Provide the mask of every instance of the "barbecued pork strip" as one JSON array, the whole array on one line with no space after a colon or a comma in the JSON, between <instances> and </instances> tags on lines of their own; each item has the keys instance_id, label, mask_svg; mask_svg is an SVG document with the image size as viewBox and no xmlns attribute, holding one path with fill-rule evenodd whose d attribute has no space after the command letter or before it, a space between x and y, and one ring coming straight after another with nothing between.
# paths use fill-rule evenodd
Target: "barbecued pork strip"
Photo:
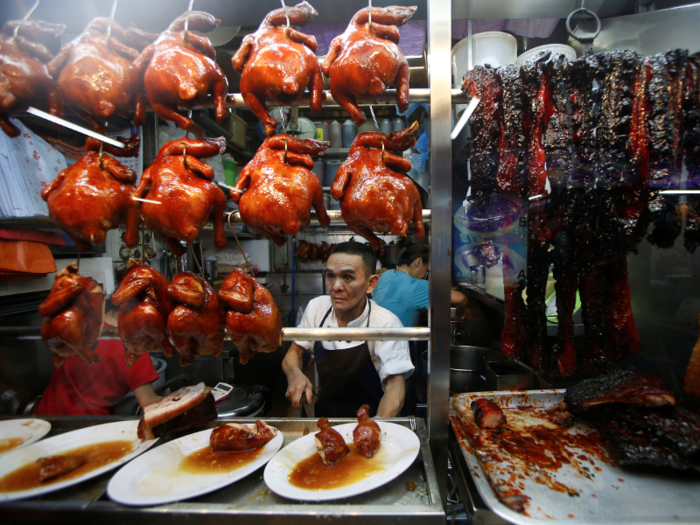
<instances>
[{"instance_id":1,"label":"barbecued pork strip","mask_svg":"<svg viewBox=\"0 0 700 525\"><path fill-rule=\"evenodd\" d=\"M700 188L700 52L689 57L686 69L682 110L683 129L682 144L685 165L688 172L687 188ZM692 254L700 244L700 199L696 196L687 196L687 221L684 233L684 247Z\"/></svg>"},{"instance_id":2,"label":"barbecued pork strip","mask_svg":"<svg viewBox=\"0 0 700 525\"><path fill-rule=\"evenodd\" d=\"M567 389L564 398L565 408L575 414L580 414L594 406L603 404L620 403L645 407L676 406L676 399L660 380L648 374L626 371L618 371L614 373L585 380Z\"/></svg>"},{"instance_id":3,"label":"barbecued pork strip","mask_svg":"<svg viewBox=\"0 0 700 525\"><path fill-rule=\"evenodd\" d=\"M606 323L611 357L615 360L619 360L639 352L640 346L638 335L631 306L631 292L627 267L626 256L619 256L610 259L608 266L608 297L605 303Z\"/></svg>"},{"instance_id":4,"label":"barbecued pork strip","mask_svg":"<svg viewBox=\"0 0 700 525\"><path fill-rule=\"evenodd\" d=\"M496 429L506 424L507 420L500 407L492 401L484 398L474 400L471 404L471 407L476 424L481 428L486 429Z\"/></svg>"},{"instance_id":5,"label":"barbecued pork strip","mask_svg":"<svg viewBox=\"0 0 700 525\"><path fill-rule=\"evenodd\" d=\"M694 346L684 378L684 391L693 396L700 397L700 332L698 338ZM699 318L699 326L700 324L700 316Z\"/></svg>"},{"instance_id":6,"label":"barbecued pork strip","mask_svg":"<svg viewBox=\"0 0 700 525\"><path fill-rule=\"evenodd\" d=\"M499 125L499 161L496 176L496 190L500 192L517 194L523 197L527 197L527 153L525 141L523 116L524 106L524 89L519 67L511 64L504 68L499 68L497 72L502 91L501 103L502 109Z\"/></svg>"}]
</instances>

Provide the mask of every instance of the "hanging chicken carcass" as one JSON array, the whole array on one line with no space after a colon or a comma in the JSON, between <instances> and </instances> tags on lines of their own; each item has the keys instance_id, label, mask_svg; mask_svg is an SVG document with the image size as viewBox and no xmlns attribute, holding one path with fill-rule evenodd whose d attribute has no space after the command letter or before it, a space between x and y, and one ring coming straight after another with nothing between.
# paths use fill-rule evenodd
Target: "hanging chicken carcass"
<instances>
[{"instance_id":1,"label":"hanging chicken carcass","mask_svg":"<svg viewBox=\"0 0 700 525\"><path fill-rule=\"evenodd\" d=\"M136 176L134 171L120 163L115 159L100 152L101 148L114 154L138 154L139 135L135 135L127 142L127 148L121 149L105 145L92 138L87 139L85 147L86 152L79 161L63 170L40 194L47 203L50 217L64 230L73 241L79 251L84 252L89 251L92 244L103 244L108 230L126 226L124 241L130 247L135 247L139 239L138 229L140 222L139 210L132 198Z\"/></svg>"},{"instance_id":2,"label":"hanging chicken carcass","mask_svg":"<svg viewBox=\"0 0 700 525\"><path fill-rule=\"evenodd\" d=\"M369 132L358 135L353 142L347 159L339 168L331 190L332 197L341 202L342 215L349 228L367 239L375 250L382 248L382 242L374 232L405 236L408 229L408 223L413 221L415 241L422 239L425 233L422 218L422 206L419 192L412 180L404 174L412 169L409 160L389 152L406 150L414 145L417 137L418 123L414 122L410 127L387 135L379 132Z\"/></svg>"},{"instance_id":3,"label":"hanging chicken carcass","mask_svg":"<svg viewBox=\"0 0 700 525\"><path fill-rule=\"evenodd\" d=\"M210 40L192 31L210 32L221 22L208 13L197 11L189 11L179 17L151 44L145 48L141 54L134 62L134 67L138 70L144 70L144 85L149 102L156 113L164 119L173 121L189 132L199 132L193 121L178 110L182 107L190 109L205 102L208 95L212 95L217 121L222 122L228 114L225 104L228 87L227 78L216 62L216 52Z\"/></svg>"},{"instance_id":4,"label":"hanging chicken carcass","mask_svg":"<svg viewBox=\"0 0 700 525\"><path fill-rule=\"evenodd\" d=\"M183 138L166 143L161 149L153 163L144 173L134 195L141 203L141 213L147 227L153 231L164 235L172 252L179 256L187 251L178 241L193 242L204 225L211 220L214 226L214 239L216 246L220 248L226 245L223 217L226 207L226 197L222 190L212 181L214 176L213 168L198 158L208 158L225 151L225 139L221 137L201 140Z\"/></svg>"},{"instance_id":5,"label":"hanging chicken carcass","mask_svg":"<svg viewBox=\"0 0 700 525\"><path fill-rule=\"evenodd\" d=\"M265 133L269 136L275 135L278 123L266 110L265 98L270 98L281 105L288 105L298 100L308 86L311 97L310 108L314 116L321 108L321 100L323 89L323 79L315 52L318 46L314 37L305 34L287 25L305 25L311 22L313 17L318 14L311 5L305 1L293 7L286 7L272 11L265 18L258 30L244 38L240 48L232 58L232 65L241 76L240 86L241 94L246 104L265 126Z\"/></svg>"},{"instance_id":6,"label":"hanging chicken carcass","mask_svg":"<svg viewBox=\"0 0 700 525\"><path fill-rule=\"evenodd\" d=\"M60 52L48 65L49 72L57 80L60 90L61 107L64 102L90 124L95 131L103 134L106 130L105 124L115 115L126 117L130 112L134 112L134 125L139 128L145 120L143 85L143 65L139 70L132 62L143 48L157 37L134 28L125 30L110 18L100 17L91 21L81 35L62 48ZM62 107L51 112L56 115L63 117Z\"/></svg>"},{"instance_id":7,"label":"hanging chicken carcass","mask_svg":"<svg viewBox=\"0 0 700 525\"><path fill-rule=\"evenodd\" d=\"M30 105L45 105L48 97L51 106L57 105L56 93L57 87L45 64L54 56L44 44L61 36L65 28L64 24L52 24L44 22L15 20L6 22L0 31L0 127L9 137L17 137L21 131L9 121L8 114L14 111L23 111Z\"/></svg>"},{"instance_id":8,"label":"hanging chicken carcass","mask_svg":"<svg viewBox=\"0 0 700 525\"><path fill-rule=\"evenodd\" d=\"M324 206L322 187L318 177L310 171L315 165L311 155L321 155L327 148L330 143L308 139L302 140L286 135L276 135L265 140L253 159L244 167L235 186L231 191L231 199L238 204L243 222L254 231L268 236L279 246L283 246L286 241L285 235L294 235L303 227L309 224L311 207L315 208L320 224L325 228L331 223Z\"/></svg>"}]
</instances>

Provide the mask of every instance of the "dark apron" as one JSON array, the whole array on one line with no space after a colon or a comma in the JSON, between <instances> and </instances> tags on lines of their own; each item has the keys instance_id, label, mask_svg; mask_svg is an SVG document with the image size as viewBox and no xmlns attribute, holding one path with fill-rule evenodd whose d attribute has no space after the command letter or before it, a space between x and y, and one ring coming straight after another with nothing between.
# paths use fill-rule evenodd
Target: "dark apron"
<instances>
[{"instance_id":1,"label":"dark apron","mask_svg":"<svg viewBox=\"0 0 700 525\"><path fill-rule=\"evenodd\" d=\"M316 417L348 417L355 418L357 410L364 404L370 405L370 417L375 417L383 392L379 376L373 363L367 343L365 342L357 346L340 350L328 350L324 348L321 342L317 341L314 345L314 353L320 384L320 394L313 411ZM332 310L332 306L326 313L319 327L321 329ZM370 301L367 328L371 314L371 303Z\"/></svg>"}]
</instances>

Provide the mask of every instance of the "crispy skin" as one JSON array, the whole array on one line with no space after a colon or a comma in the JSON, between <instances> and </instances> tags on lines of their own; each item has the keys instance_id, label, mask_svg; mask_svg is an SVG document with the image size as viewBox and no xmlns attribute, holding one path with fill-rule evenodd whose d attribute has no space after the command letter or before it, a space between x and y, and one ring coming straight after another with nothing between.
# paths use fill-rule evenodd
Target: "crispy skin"
<instances>
[{"instance_id":1,"label":"crispy skin","mask_svg":"<svg viewBox=\"0 0 700 525\"><path fill-rule=\"evenodd\" d=\"M239 205L241 216L246 225L254 231L269 236L279 247L286 243L286 235L293 235L309 224L311 208L315 209L320 223L324 228L328 226L330 221L323 203L323 193L321 184L317 176L310 171L314 165L312 155L322 155L330 143L310 139L302 140L286 135L277 135L265 140L253 159L244 167L235 186L231 191L231 199Z\"/></svg>"},{"instance_id":2,"label":"crispy skin","mask_svg":"<svg viewBox=\"0 0 700 525\"><path fill-rule=\"evenodd\" d=\"M327 419L322 416L317 423L321 431L315 434L315 439L318 453L324 465L331 467L336 464L349 454L350 451L342 436L335 430L331 427Z\"/></svg>"},{"instance_id":3,"label":"crispy skin","mask_svg":"<svg viewBox=\"0 0 700 525\"><path fill-rule=\"evenodd\" d=\"M256 449L264 445L273 439L276 434L276 430L268 426L265 422L258 420L254 429L247 425L242 425L233 423L223 425L213 430L210 436L210 445L214 452L221 453L229 453L242 452Z\"/></svg>"},{"instance_id":4,"label":"crispy skin","mask_svg":"<svg viewBox=\"0 0 700 525\"><path fill-rule=\"evenodd\" d=\"M381 443L381 431L379 425L369 417L369 405L362 405L357 412L358 424L353 431L353 439L358 451L364 456L368 458L372 458L378 449Z\"/></svg>"},{"instance_id":5,"label":"crispy skin","mask_svg":"<svg viewBox=\"0 0 700 525\"><path fill-rule=\"evenodd\" d=\"M138 426L138 438L143 439L154 439L170 432L180 431L204 425L217 418L216 403L212 394L208 393L204 384L185 387L146 407L144 415ZM185 395L189 391L193 395Z\"/></svg>"},{"instance_id":6,"label":"crispy skin","mask_svg":"<svg viewBox=\"0 0 700 525\"><path fill-rule=\"evenodd\" d=\"M59 455L57 456L52 456L39 458L37 461L41 467L39 473L39 480L42 482L62 475L74 470L87 462L87 457L80 455Z\"/></svg>"},{"instance_id":7,"label":"crispy skin","mask_svg":"<svg viewBox=\"0 0 700 525\"><path fill-rule=\"evenodd\" d=\"M225 318L226 328L231 339L238 350L240 363L245 365L255 352L273 352L279 347L281 340L282 321L278 308L270 292L254 278L240 270L234 269L223 283L217 295L219 302L226 311Z\"/></svg>"},{"instance_id":8,"label":"crispy skin","mask_svg":"<svg viewBox=\"0 0 700 525\"><path fill-rule=\"evenodd\" d=\"M484 398L473 400L471 406L476 424L481 428L488 429L495 429L499 428L507 423L506 417L500 407L492 401Z\"/></svg>"},{"instance_id":9,"label":"crispy skin","mask_svg":"<svg viewBox=\"0 0 700 525\"><path fill-rule=\"evenodd\" d=\"M596 405L615 403L620 403L644 407L675 406L676 400L661 381L651 375L626 371L618 371L618 372L583 381L567 389L564 399L566 409L574 413L579 414Z\"/></svg>"}]
</instances>

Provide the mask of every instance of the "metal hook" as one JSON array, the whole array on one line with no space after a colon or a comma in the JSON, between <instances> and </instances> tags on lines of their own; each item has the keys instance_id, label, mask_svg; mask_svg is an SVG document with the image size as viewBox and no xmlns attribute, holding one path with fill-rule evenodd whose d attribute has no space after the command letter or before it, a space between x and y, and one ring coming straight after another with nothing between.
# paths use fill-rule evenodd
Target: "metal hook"
<instances>
[{"instance_id":1,"label":"metal hook","mask_svg":"<svg viewBox=\"0 0 700 525\"><path fill-rule=\"evenodd\" d=\"M183 157L183 165L186 170L189 170L186 159L187 149L187 144L188 143L184 142Z\"/></svg>"},{"instance_id":2,"label":"metal hook","mask_svg":"<svg viewBox=\"0 0 700 525\"><path fill-rule=\"evenodd\" d=\"M202 267L199 262L193 248L194 243L190 243L189 245L189 249L191 250L193 258L199 271L200 275L204 280L205 278L204 273Z\"/></svg>"},{"instance_id":3,"label":"metal hook","mask_svg":"<svg viewBox=\"0 0 700 525\"><path fill-rule=\"evenodd\" d=\"M282 107L280 106L278 107L280 112L281 124L283 132L284 133L286 133L285 116L285 114Z\"/></svg>"},{"instance_id":4,"label":"metal hook","mask_svg":"<svg viewBox=\"0 0 700 525\"><path fill-rule=\"evenodd\" d=\"M373 104L369 104L370 112L377 131L381 131L374 113L372 105Z\"/></svg>"},{"instance_id":5,"label":"metal hook","mask_svg":"<svg viewBox=\"0 0 700 525\"><path fill-rule=\"evenodd\" d=\"M372 0L368 0L369 4L369 13L368 26L368 30L369 32L373 32L372 29Z\"/></svg>"},{"instance_id":6,"label":"metal hook","mask_svg":"<svg viewBox=\"0 0 700 525\"><path fill-rule=\"evenodd\" d=\"M384 162L385 156L385 148L383 140L381 144L382 150L382 154L381 161Z\"/></svg>"},{"instance_id":7,"label":"metal hook","mask_svg":"<svg viewBox=\"0 0 700 525\"><path fill-rule=\"evenodd\" d=\"M102 170L103 168L103 149L104 143L102 142L100 142L100 147L98 161L99 168Z\"/></svg>"},{"instance_id":8,"label":"metal hook","mask_svg":"<svg viewBox=\"0 0 700 525\"><path fill-rule=\"evenodd\" d=\"M190 20L191 11L188 11L184 30L184 41L189 44L188 39L189 20Z\"/></svg>"},{"instance_id":9,"label":"metal hook","mask_svg":"<svg viewBox=\"0 0 700 525\"><path fill-rule=\"evenodd\" d=\"M573 39L585 46L587 45L592 47L592 42L599 34L602 28L602 24L598 16L593 12L585 8L585 0L582 0L580 8L575 10L570 13L566 20L566 27L569 34ZM583 37L577 37L574 33L575 30L571 28L571 23L573 16L580 13L583 13L594 19L596 23L596 30L591 36Z\"/></svg>"},{"instance_id":10,"label":"metal hook","mask_svg":"<svg viewBox=\"0 0 700 525\"><path fill-rule=\"evenodd\" d=\"M287 163L288 159L288 154L287 156L288 150L288 144L286 138L284 141L285 148L284 153L284 162Z\"/></svg>"},{"instance_id":11,"label":"metal hook","mask_svg":"<svg viewBox=\"0 0 700 525\"><path fill-rule=\"evenodd\" d=\"M34 4L27 12L23 18L22 21L23 22L27 21L31 15L36 9L38 6L40 2L40 0L36 0ZM20 27L22 26L22 23L18 23L15 28L13 38L16 39L18 35Z\"/></svg>"},{"instance_id":12,"label":"metal hook","mask_svg":"<svg viewBox=\"0 0 700 525\"><path fill-rule=\"evenodd\" d=\"M118 3L118 0L114 0L113 3L111 12L110 17L110 23L107 32L107 38L106 42L109 48L111 49L111 45L110 41L111 37L112 29Z\"/></svg>"},{"instance_id":13,"label":"metal hook","mask_svg":"<svg viewBox=\"0 0 700 525\"><path fill-rule=\"evenodd\" d=\"M240 251L245 261L245 268L250 272L253 277L255 277L254 273L250 264L242 247L235 231L232 226L231 221L234 212L229 212L227 220L229 226L233 234ZM286 252L285 255L286 258Z\"/></svg>"}]
</instances>

